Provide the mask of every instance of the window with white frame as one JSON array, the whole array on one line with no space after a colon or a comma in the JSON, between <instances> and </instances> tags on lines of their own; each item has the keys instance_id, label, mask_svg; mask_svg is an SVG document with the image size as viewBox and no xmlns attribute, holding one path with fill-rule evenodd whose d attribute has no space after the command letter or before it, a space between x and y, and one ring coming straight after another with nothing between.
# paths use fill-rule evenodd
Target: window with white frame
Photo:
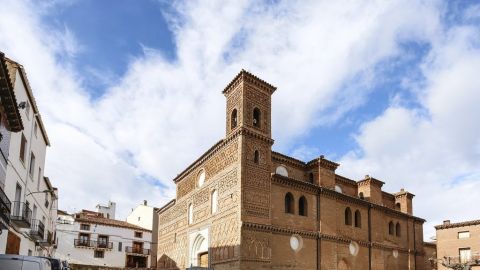
<instances>
[{"instance_id":1,"label":"window with white frame","mask_svg":"<svg viewBox=\"0 0 480 270\"><path fill-rule=\"evenodd\" d=\"M468 231L461 231L463 232L458 232L458 239L463 239L470 238L470 232Z\"/></svg>"},{"instance_id":2,"label":"window with white frame","mask_svg":"<svg viewBox=\"0 0 480 270\"><path fill-rule=\"evenodd\" d=\"M459 251L460 263L465 263L469 261L470 261L471 257L471 249L469 248L460 248Z\"/></svg>"}]
</instances>

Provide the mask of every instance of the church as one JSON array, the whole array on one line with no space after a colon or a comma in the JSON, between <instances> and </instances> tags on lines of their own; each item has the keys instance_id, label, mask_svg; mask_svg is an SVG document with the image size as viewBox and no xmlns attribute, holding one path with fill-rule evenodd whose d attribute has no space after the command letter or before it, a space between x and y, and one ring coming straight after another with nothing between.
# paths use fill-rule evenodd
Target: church
<instances>
[{"instance_id":1,"label":"church","mask_svg":"<svg viewBox=\"0 0 480 270\"><path fill-rule=\"evenodd\" d=\"M412 215L412 200L414 195L402 189L394 194L381 190L384 182L367 175L363 179L353 180L335 173L338 164L321 156L309 161L303 161L272 151L273 140L271 134L271 98L277 88L243 69L223 90L226 101L226 135L183 171L173 180L176 185L176 198L157 210L153 231L153 240L156 244L156 269L304 269L345 270L349 269L372 270L428 270L423 245L423 224L426 220Z\"/></svg>"}]
</instances>

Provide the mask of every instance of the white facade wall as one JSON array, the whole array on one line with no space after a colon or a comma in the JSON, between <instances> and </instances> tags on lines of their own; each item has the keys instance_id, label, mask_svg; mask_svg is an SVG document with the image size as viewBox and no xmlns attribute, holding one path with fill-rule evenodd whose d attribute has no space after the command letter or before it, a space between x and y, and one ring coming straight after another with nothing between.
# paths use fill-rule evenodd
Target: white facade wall
<instances>
[{"instance_id":1,"label":"white facade wall","mask_svg":"<svg viewBox=\"0 0 480 270\"><path fill-rule=\"evenodd\" d=\"M24 127L23 131L11 134L8 162L6 174L6 178L4 191L12 203L12 208L15 200L16 187L17 183L21 188L21 194L20 201L23 202L29 201L32 211L35 204L37 208L36 216L31 218L41 220L45 217L45 238L46 240L48 230L54 233L55 229L56 211L56 203L49 193L46 197L45 193L29 194L47 189L43 176L47 143L42 134L40 126L37 122L36 134L34 126L37 120L32 103L27 94L27 91L24 85L18 70L17 70L14 90L18 102L28 102L29 109L20 109L20 112ZM20 248L20 255L27 255L30 253L34 255L46 255L54 251L50 249L35 249L35 242L28 237L30 229L21 229L17 228L11 224L10 231L21 237ZM5 229L0 236L0 253L5 253L8 233ZM24 163L20 159L20 149L22 133L27 140ZM33 174L31 176L29 171L31 152L35 157ZM44 206L46 200L50 201L48 207Z\"/></svg>"},{"instance_id":2,"label":"white facade wall","mask_svg":"<svg viewBox=\"0 0 480 270\"><path fill-rule=\"evenodd\" d=\"M90 231L80 230L80 223L76 221L70 224L57 224L57 232L58 246L56 252L55 257L69 262L74 264L93 265L115 267L126 267L126 247L132 247L132 242L143 242L143 249L151 249L151 232L143 231L142 238L135 238L135 229L116 227L98 224L90 224ZM107 235L109 238L108 242L113 242L113 248L104 250L104 258L94 258L95 248L75 247L74 240L79 238L79 232L86 233L90 233L90 240L97 240L99 235ZM147 267L150 265L150 256L146 257ZM119 251L119 243L122 243L121 251Z\"/></svg>"},{"instance_id":3,"label":"white facade wall","mask_svg":"<svg viewBox=\"0 0 480 270\"><path fill-rule=\"evenodd\" d=\"M130 214L127 218L127 222L141 227L150 230L152 230L153 224L153 216L154 208L150 206L145 205L141 205L137 206Z\"/></svg>"}]
</instances>

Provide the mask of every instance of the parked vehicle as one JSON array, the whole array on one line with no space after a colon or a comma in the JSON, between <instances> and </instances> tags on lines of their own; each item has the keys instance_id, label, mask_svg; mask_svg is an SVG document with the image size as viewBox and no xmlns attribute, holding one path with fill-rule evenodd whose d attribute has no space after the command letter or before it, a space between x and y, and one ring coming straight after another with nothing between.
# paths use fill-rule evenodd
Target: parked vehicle
<instances>
[{"instance_id":1,"label":"parked vehicle","mask_svg":"<svg viewBox=\"0 0 480 270\"><path fill-rule=\"evenodd\" d=\"M0 254L0 270L51 270L51 264L49 260L42 258L30 256L14 255Z\"/></svg>"},{"instance_id":2,"label":"parked vehicle","mask_svg":"<svg viewBox=\"0 0 480 270\"><path fill-rule=\"evenodd\" d=\"M37 257L39 258L43 258L49 260L51 264L51 270L63 270L61 261L59 259L48 257Z\"/></svg>"}]
</instances>

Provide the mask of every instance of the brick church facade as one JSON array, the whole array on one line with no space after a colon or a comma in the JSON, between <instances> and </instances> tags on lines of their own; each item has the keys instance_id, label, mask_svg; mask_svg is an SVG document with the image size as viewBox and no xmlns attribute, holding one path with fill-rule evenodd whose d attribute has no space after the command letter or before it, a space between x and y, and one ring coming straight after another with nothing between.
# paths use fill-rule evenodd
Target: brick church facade
<instances>
[{"instance_id":1,"label":"brick church facade","mask_svg":"<svg viewBox=\"0 0 480 270\"><path fill-rule=\"evenodd\" d=\"M383 182L368 175L358 182L334 173L339 164L322 157L306 162L272 151L273 140L271 136L271 96L277 88L243 70L222 91L226 98L226 136L200 157L174 179L177 191L176 198L157 211L158 219L154 228L154 243L157 239L156 261L158 269L186 269L200 267L211 269L365 269L391 270L426 269L423 246L423 219L412 216L412 199L414 195L403 190L393 194L382 191Z\"/></svg>"}]
</instances>

